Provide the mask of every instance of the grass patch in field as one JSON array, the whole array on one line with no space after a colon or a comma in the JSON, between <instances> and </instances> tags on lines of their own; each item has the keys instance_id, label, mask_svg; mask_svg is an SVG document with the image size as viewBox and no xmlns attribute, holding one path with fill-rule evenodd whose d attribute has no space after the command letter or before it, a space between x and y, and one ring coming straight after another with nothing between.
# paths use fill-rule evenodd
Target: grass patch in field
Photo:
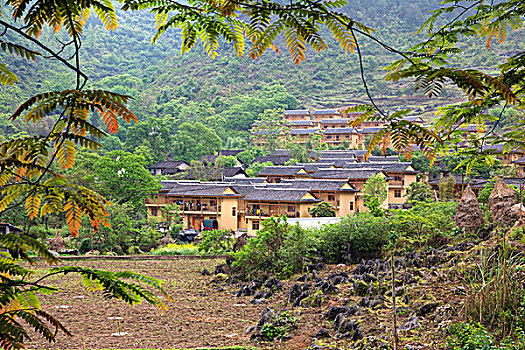
<instances>
[{"instance_id":1,"label":"grass patch in field","mask_svg":"<svg viewBox=\"0 0 525 350\"><path fill-rule=\"evenodd\" d=\"M156 255L200 255L199 251L197 246L193 244L168 244L167 246L156 249L149 254Z\"/></svg>"}]
</instances>

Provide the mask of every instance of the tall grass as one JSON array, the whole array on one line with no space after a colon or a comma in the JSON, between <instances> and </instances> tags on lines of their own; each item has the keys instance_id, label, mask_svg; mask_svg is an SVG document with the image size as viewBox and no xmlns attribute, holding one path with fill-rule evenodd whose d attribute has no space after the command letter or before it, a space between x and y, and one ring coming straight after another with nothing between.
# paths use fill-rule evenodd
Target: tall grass
<instances>
[{"instance_id":1,"label":"tall grass","mask_svg":"<svg viewBox=\"0 0 525 350\"><path fill-rule=\"evenodd\" d=\"M469 321L478 322L497 334L501 338L514 334L517 328L525 329L525 260L521 254L513 253L506 239L491 252L482 249L480 262L476 266L475 271L468 282L467 296L464 308L464 316Z\"/></svg>"}]
</instances>

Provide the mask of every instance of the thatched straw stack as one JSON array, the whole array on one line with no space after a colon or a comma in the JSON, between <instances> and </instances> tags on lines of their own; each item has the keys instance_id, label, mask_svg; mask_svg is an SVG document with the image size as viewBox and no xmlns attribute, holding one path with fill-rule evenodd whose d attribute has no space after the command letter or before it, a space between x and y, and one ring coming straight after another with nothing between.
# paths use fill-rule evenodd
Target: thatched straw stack
<instances>
[{"instance_id":1,"label":"thatched straw stack","mask_svg":"<svg viewBox=\"0 0 525 350\"><path fill-rule=\"evenodd\" d=\"M518 214L513 208L517 201L516 195L514 191L498 177L493 190L489 198L489 205L494 224L502 224L506 226L511 226L519 219Z\"/></svg>"},{"instance_id":2,"label":"thatched straw stack","mask_svg":"<svg viewBox=\"0 0 525 350\"><path fill-rule=\"evenodd\" d=\"M57 230L57 232L54 238L49 239L48 242L50 250L55 251L59 251L65 249L65 243L62 237L61 238L60 230Z\"/></svg>"},{"instance_id":3,"label":"thatched straw stack","mask_svg":"<svg viewBox=\"0 0 525 350\"><path fill-rule=\"evenodd\" d=\"M479 203L475 194L472 190L470 186L468 186L463 193L460 201L457 207L455 218L455 222L456 226L462 228L465 233L473 234L477 232L480 227L482 227L484 221L483 216Z\"/></svg>"}]
</instances>

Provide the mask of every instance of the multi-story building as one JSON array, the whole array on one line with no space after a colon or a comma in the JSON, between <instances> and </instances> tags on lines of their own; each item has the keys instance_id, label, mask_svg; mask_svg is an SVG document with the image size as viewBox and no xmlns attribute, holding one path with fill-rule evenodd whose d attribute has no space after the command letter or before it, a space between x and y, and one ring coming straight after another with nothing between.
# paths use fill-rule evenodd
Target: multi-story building
<instances>
[{"instance_id":1,"label":"multi-story building","mask_svg":"<svg viewBox=\"0 0 525 350\"><path fill-rule=\"evenodd\" d=\"M229 178L227 182L171 181L162 181L162 188L157 195L147 198L145 203L149 217L155 218L159 221L163 221L163 208L170 204L176 204L182 217L182 224L185 229L192 228L198 231L205 229L222 229L236 231L244 231L250 234L255 233L260 227L260 223L265 219L272 216L285 216L289 218L307 218L311 217L309 210L316 204L324 200L334 205L338 217L350 214L355 210L355 196L358 191L346 181L306 180L284 180L279 184L267 183L265 178L243 179Z\"/></svg>"},{"instance_id":2,"label":"multi-story building","mask_svg":"<svg viewBox=\"0 0 525 350\"><path fill-rule=\"evenodd\" d=\"M350 148L364 148L366 138L378 132L386 123L380 120L364 121L359 126L351 127L350 123L358 117L362 113L344 113L346 107L317 110L285 110L283 117L287 122L290 129L288 136L292 136L293 141L304 145L312 136L317 134L322 136L321 142L334 146L346 145ZM424 120L418 116L403 117L403 119L420 125L424 124ZM256 142L262 141L258 138ZM252 126L256 126L255 122Z\"/></svg>"}]
</instances>

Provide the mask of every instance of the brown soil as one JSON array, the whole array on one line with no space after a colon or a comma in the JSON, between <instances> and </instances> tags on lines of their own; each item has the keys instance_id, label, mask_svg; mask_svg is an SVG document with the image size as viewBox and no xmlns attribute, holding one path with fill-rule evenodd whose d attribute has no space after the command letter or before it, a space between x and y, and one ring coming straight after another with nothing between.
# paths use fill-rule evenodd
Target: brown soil
<instances>
[{"instance_id":1,"label":"brown soil","mask_svg":"<svg viewBox=\"0 0 525 350\"><path fill-rule=\"evenodd\" d=\"M213 273L215 266L224 262L220 260L88 260L67 262L65 264L115 271L130 270L162 279L174 300L167 311L162 314L154 307L144 304L131 307L114 300L103 300L101 293L87 291L77 276L61 276L47 281L64 290L53 295L41 297L43 309L55 315L73 333L73 337L59 335L57 344L49 344L37 336L33 336L34 342L28 344L28 348L62 349L133 348L179 348L216 347L238 345L253 346L244 330L256 323L262 311L269 305L279 309L290 308L286 303L287 292L294 281L286 281L284 290L273 296L268 304L254 305L250 303L251 297L235 297L231 293L239 288L225 285L224 290L216 290L210 282L216 276L203 276L199 273L204 267ZM328 307L334 305L341 306L348 299L359 301L360 297L350 296L350 284L339 285L340 293L328 297L320 308L295 308L292 313L299 316L298 329L289 341L255 345L259 348L272 349L307 349L314 334L322 327L327 328L333 336L332 324L320 316ZM454 284L444 282L443 273L429 273L429 278L421 277L415 287L407 291L413 301L420 298L420 303L431 300L454 304ZM359 318L365 335L373 335L390 343L391 337L391 299L388 299L384 308L376 311L366 309ZM421 318L422 330L400 333L402 344L422 345L426 348L436 348L445 341L445 329L438 330L431 319ZM345 271L351 276L352 266L330 266L320 274L321 278L334 271ZM350 343L345 340L337 340L339 346L348 347ZM399 324L403 323L409 315L400 314ZM332 337L324 343L337 342ZM119 336L113 335L120 332L129 334ZM45 268L41 267L38 273L45 273Z\"/></svg>"}]
</instances>

